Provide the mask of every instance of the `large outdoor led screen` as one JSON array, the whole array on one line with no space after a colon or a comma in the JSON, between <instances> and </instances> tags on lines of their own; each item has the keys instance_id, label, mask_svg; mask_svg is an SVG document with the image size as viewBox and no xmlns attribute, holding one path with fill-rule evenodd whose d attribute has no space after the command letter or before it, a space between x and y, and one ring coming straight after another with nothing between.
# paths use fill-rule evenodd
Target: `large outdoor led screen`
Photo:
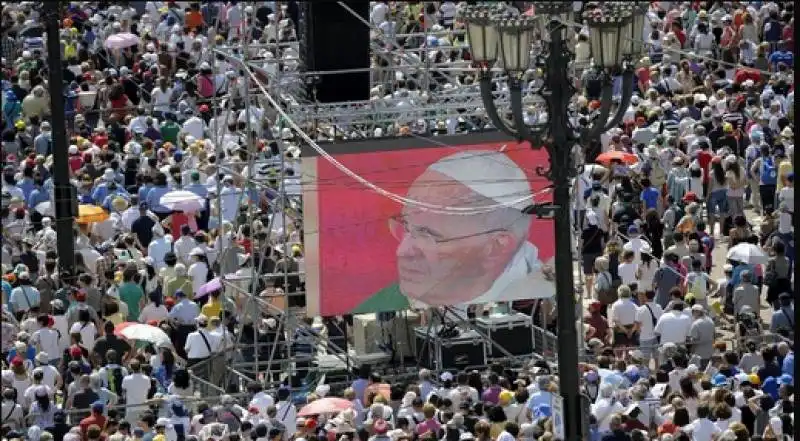
<instances>
[{"instance_id":1,"label":"large outdoor led screen","mask_svg":"<svg viewBox=\"0 0 800 441\"><path fill-rule=\"evenodd\" d=\"M549 297L553 295L552 266L554 235L552 220L539 219L522 211L530 205L551 200L547 180L536 175L535 168L548 166L546 151L532 151L527 144L490 143L452 147L433 147L335 155L335 159L350 170L385 190L406 199L397 201L368 188L323 158L304 158L304 205L308 314L325 316L407 309L411 307L457 305ZM441 207L454 207L457 213Z\"/></svg>"}]
</instances>

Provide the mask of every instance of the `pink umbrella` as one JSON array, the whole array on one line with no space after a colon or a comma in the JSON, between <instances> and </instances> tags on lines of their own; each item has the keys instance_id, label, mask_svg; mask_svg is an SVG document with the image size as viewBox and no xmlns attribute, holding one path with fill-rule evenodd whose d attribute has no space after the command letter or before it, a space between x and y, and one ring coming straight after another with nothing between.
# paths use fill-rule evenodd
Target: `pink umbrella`
<instances>
[{"instance_id":1,"label":"pink umbrella","mask_svg":"<svg viewBox=\"0 0 800 441\"><path fill-rule=\"evenodd\" d=\"M199 288L198 292L194 294L195 299L196 298L205 296L212 292L222 289L222 284L220 278L216 277Z\"/></svg>"},{"instance_id":2,"label":"pink umbrella","mask_svg":"<svg viewBox=\"0 0 800 441\"><path fill-rule=\"evenodd\" d=\"M298 416L310 416L324 414L337 414L342 411L353 407L353 403L345 399L333 397L327 397L316 400L305 406L298 412Z\"/></svg>"},{"instance_id":3,"label":"pink umbrella","mask_svg":"<svg viewBox=\"0 0 800 441\"><path fill-rule=\"evenodd\" d=\"M120 33L109 36L105 42L105 47L111 49L122 49L138 45L141 40L137 35L130 33Z\"/></svg>"}]
</instances>

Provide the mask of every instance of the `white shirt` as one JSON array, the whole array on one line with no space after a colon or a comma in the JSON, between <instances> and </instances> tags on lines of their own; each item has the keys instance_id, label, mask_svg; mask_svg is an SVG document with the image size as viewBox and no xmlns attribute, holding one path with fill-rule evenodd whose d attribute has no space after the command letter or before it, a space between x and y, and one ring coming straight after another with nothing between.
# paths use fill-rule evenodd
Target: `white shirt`
<instances>
[{"instance_id":1,"label":"white shirt","mask_svg":"<svg viewBox=\"0 0 800 441\"><path fill-rule=\"evenodd\" d=\"M640 237L633 237L627 242L622 246L624 251L632 250L635 254L634 260L633 262L638 264L641 263L641 254L643 253L650 254L652 251L650 244L645 240Z\"/></svg>"},{"instance_id":2,"label":"white shirt","mask_svg":"<svg viewBox=\"0 0 800 441\"><path fill-rule=\"evenodd\" d=\"M151 93L151 97L154 107L154 111L159 111L166 112L170 110L170 99L173 92L172 88L168 87L166 91L162 91L160 87L155 87Z\"/></svg>"},{"instance_id":3,"label":"white shirt","mask_svg":"<svg viewBox=\"0 0 800 441\"><path fill-rule=\"evenodd\" d=\"M611 324L613 325L624 326L633 324L636 320L637 306L629 299L619 299L612 304L609 315Z\"/></svg>"},{"instance_id":4,"label":"white shirt","mask_svg":"<svg viewBox=\"0 0 800 441\"><path fill-rule=\"evenodd\" d=\"M85 325L80 322L75 322L70 329L70 334L75 333L80 333L82 340L82 344L91 352L93 348L97 334L97 330L95 325L93 322L89 322Z\"/></svg>"},{"instance_id":5,"label":"white shirt","mask_svg":"<svg viewBox=\"0 0 800 441\"><path fill-rule=\"evenodd\" d=\"M70 342L69 331L68 333L69 327L66 315L54 315L53 317L55 323L53 329L60 331L59 345L59 349L57 354L62 354L65 349L69 346Z\"/></svg>"},{"instance_id":6,"label":"white shirt","mask_svg":"<svg viewBox=\"0 0 800 441\"><path fill-rule=\"evenodd\" d=\"M219 338L220 344L220 349L225 350L233 347L234 343L233 336L227 329L225 326L218 326L218 327L208 332L212 335Z\"/></svg>"},{"instance_id":7,"label":"white shirt","mask_svg":"<svg viewBox=\"0 0 800 441\"><path fill-rule=\"evenodd\" d=\"M722 432L713 422L705 418L701 418L693 422L685 428L691 431L692 441L711 441L713 435L718 434Z\"/></svg>"},{"instance_id":8,"label":"white shirt","mask_svg":"<svg viewBox=\"0 0 800 441\"><path fill-rule=\"evenodd\" d=\"M190 236L182 236L176 240L174 244L174 252L177 258L179 263L191 264L189 254L193 248L197 246L197 244L194 238Z\"/></svg>"},{"instance_id":9,"label":"white shirt","mask_svg":"<svg viewBox=\"0 0 800 441\"><path fill-rule=\"evenodd\" d=\"M154 267L157 271L166 266L164 259L166 255L171 249L172 245L166 238L162 236L154 239L148 246L148 256L153 258L154 263Z\"/></svg>"},{"instance_id":10,"label":"white shirt","mask_svg":"<svg viewBox=\"0 0 800 441\"><path fill-rule=\"evenodd\" d=\"M628 285L638 282L637 274L638 270L638 264L632 262L630 263L623 262L618 265L618 274L623 284Z\"/></svg>"},{"instance_id":11,"label":"white shirt","mask_svg":"<svg viewBox=\"0 0 800 441\"><path fill-rule=\"evenodd\" d=\"M43 328L36 331L32 334L32 342L38 346L39 352L43 352L47 353L50 359L59 359L62 352L61 352L59 344L59 331L52 328Z\"/></svg>"},{"instance_id":12,"label":"white shirt","mask_svg":"<svg viewBox=\"0 0 800 441\"><path fill-rule=\"evenodd\" d=\"M642 305L637 308L636 315L636 322L639 323L640 333L640 340L651 340L655 338L654 329L663 312L662 308L656 302L649 302L645 305ZM653 312L651 317L650 309ZM653 320L653 316L655 317L655 321ZM649 305L650 310L647 310Z\"/></svg>"},{"instance_id":13,"label":"white shirt","mask_svg":"<svg viewBox=\"0 0 800 441\"><path fill-rule=\"evenodd\" d=\"M204 262L195 262L190 266L188 270L188 274L192 281L193 292L197 293L202 286L207 283L208 267Z\"/></svg>"},{"instance_id":14,"label":"white shirt","mask_svg":"<svg viewBox=\"0 0 800 441\"><path fill-rule=\"evenodd\" d=\"M43 370L42 384L48 387L52 391L51 396L55 391L56 381L60 376L59 372L57 368L51 365L45 365L38 367Z\"/></svg>"},{"instance_id":15,"label":"white shirt","mask_svg":"<svg viewBox=\"0 0 800 441\"><path fill-rule=\"evenodd\" d=\"M296 425L297 411L295 405L290 402L282 401L277 403L277 417L284 425L286 429L286 434L287 438L291 438L296 433Z\"/></svg>"},{"instance_id":16,"label":"white shirt","mask_svg":"<svg viewBox=\"0 0 800 441\"><path fill-rule=\"evenodd\" d=\"M151 385L150 378L140 372L141 373L132 373L124 377L122 381L122 388L125 392L126 404L131 405L143 404L147 400L147 396Z\"/></svg>"},{"instance_id":17,"label":"white shirt","mask_svg":"<svg viewBox=\"0 0 800 441\"><path fill-rule=\"evenodd\" d=\"M221 199L221 208L223 221L234 222L238 213L240 199L240 195L242 191L234 187L227 186L222 189L220 197ZM243 195L241 199L242 204L247 203Z\"/></svg>"},{"instance_id":18,"label":"white shirt","mask_svg":"<svg viewBox=\"0 0 800 441\"><path fill-rule=\"evenodd\" d=\"M671 310L660 317L653 332L661 336L661 344L667 343L684 344L689 333L692 322L691 316L674 310Z\"/></svg>"},{"instance_id":19,"label":"white shirt","mask_svg":"<svg viewBox=\"0 0 800 441\"><path fill-rule=\"evenodd\" d=\"M165 305L162 304L156 307L154 303L150 302L141 310L139 317L139 323L146 323L151 320L155 320L159 322L164 319L168 318L168 311Z\"/></svg>"},{"instance_id":20,"label":"white shirt","mask_svg":"<svg viewBox=\"0 0 800 441\"><path fill-rule=\"evenodd\" d=\"M22 397L21 402L28 409L35 400L35 393L39 387L44 386L47 388L48 396L52 399L54 395L54 391L53 388L43 384L32 384L26 388Z\"/></svg>"},{"instance_id":21,"label":"white shirt","mask_svg":"<svg viewBox=\"0 0 800 441\"><path fill-rule=\"evenodd\" d=\"M200 359L209 357L212 353L208 351L210 346L212 352L218 351L221 341L219 335L215 335L208 331L202 329L193 332L188 335L184 349L186 350L187 358L192 359ZM209 342L207 346L201 332Z\"/></svg>"},{"instance_id":22,"label":"white shirt","mask_svg":"<svg viewBox=\"0 0 800 441\"><path fill-rule=\"evenodd\" d=\"M387 4L379 2L372 8L370 15L370 19L373 25L378 25L384 22L386 16L389 11L389 8Z\"/></svg>"},{"instance_id":23,"label":"white shirt","mask_svg":"<svg viewBox=\"0 0 800 441\"><path fill-rule=\"evenodd\" d=\"M205 138L204 134L206 127L205 123L200 117L194 116L186 120L182 125L181 132L192 136L196 139L201 139Z\"/></svg>"}]
</instances>

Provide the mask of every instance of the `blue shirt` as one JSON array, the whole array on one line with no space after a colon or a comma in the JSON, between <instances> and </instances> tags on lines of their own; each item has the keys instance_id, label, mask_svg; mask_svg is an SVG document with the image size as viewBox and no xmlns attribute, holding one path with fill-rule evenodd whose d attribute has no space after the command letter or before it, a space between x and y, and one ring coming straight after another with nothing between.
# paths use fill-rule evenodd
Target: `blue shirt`
<instances>
[{"instance_id":1,"label":"blue shirt","mask_svg":"<svg viewBox=\"0 0 800 441\"><path fill-rule=\"evenodd\" d=\"M38 189L33 190L30 195L27 201L27 207L34 208L40 203L49 201L49 194L45 190L41 188L36 188Z\"/></svg>"},{"instance_id":2,"label":"blue shirt","mask_svg":"<svg viewBox=\"0 0 800 441\"><path fill-rule=\"evenodd\" d=\"M526 404L526 408L532 411L536 408L540 406L548 406L548 407L552 405L552 393L545 391L537 391L531 395L527 403Z\"/></svg>"},{"instance_id":3,"label":"blue shirt","mask_svg":"<svg viewBox=\"0 0 800 441\"><path fill-rule=\"evenodd\" d=\"M127 191L119 187L113 192L108 194L102 203L102 207L109 211L112 211L111 204L112 200L117 196L121 197L126 200L126 202L130 203L130 197Z\"/></svg>"},{"instance_id":4,"label":"blue shirt","mask_svg":"<svg viewBox=\"0 0 800 441\"><path fill-rule=\"evenodd\" d=\"M34 138L34 146L36 153L40 155L47 156L51 151L51 147L52 137L50 133L43 133Z\"/></svg>"},{"instance_id":5,"label":"blue shirt","mask_svg":"<svg viewBox=\"0 0 800 441\"><path fill-rule=\"evenodd\" d=\"M27 201L32 191L36 188L34 182L32 178L23 178L22 182L20 182L17 186L23 193L25 202Z\"/></svg>"},{"instance_id":6,"label":"blue shirt","mask_svg":"<svg viewBox=\"0 0 800 441\"><path fill-rule=\"evenodd\" d=\"M165 214L173 211L168 208L160 205L160 200L163 195L167 193L172 190L167 186L154 186L148 191L146 195L145 200L148 204L151 210L155 213Z\"/></svg>"},{"instance_id":7,"label":"blue shirt","mask_svg":"<svg viewBox=\"0 0 800 441\"><path fill-rule=\"evenodd\" d=\"M30 310L32 307L40 305L40 294L37 289L29 285L21 285L11 291L9 298L9 307L11 311L15 313Z\"/></svg>"},{"instance_id":8,"label":"blue shirt","mask_svg":"<svg viewBox=\"0 0 800 441\"><path fill-rule=\"evenodd\" d=\"M735 288L741 283L741 273L746 270L750 272L752 276L751 280L755 283L755 274L754 270L752 266L748 264L740 264L734 268L730 282L731 286Z\"/></svg>"},{"instance_id":9,"label":"blue shirt","mask_svg":"<svg viewBox=\"0 0 800 441\"><path fill-rule=\"evenodd\" d=\"M652 187L648 187L643 190L641 194L641 199L644 203L646 209L656 209L658 201L660 194L656 188Z\"/></svg>"},{"instance_id":10,"label":"blue shirt","mask_svg":"<svg viewBox=\"0 0 800 441\"><path fill-rule=\"evenodd\" d=\"M205 185L198 183L194 184L190 184L185 187L184 190L189 191L203 198L208 198L208 190Z\"/></svg>"},{"instance_id":11,"label":"blue shirt","mask_svg":"<svg viewBox=\"0 0 800 441\"><path fill-rule=\"evenodd\" d=\"M784 374L794 376L794 352L792 351L787 354L784 359L782 365L782 373Z\"/></svg>"},{"instance_id":12,"label":"blue shirt","mask_svg":"<svg viewBox=\"0 0 800 441\"><path fill-rule=\"evenodd\" d=\"M190 324L194 323L195 318L200 315L200 307L194 302L184 298L181 302L177 303L169 312L169 317L177 320L181 324Z\"/></svg>"},{"instance_id":13,"label":"blue shirt","mask_svg":"<svg viewBox=\"0 0 800 441\"><path fill-rule=\"evenodd\" d=\"M34 361L36 353L35 347L28 345L24 358L31 361ZM12 359L17 355L16 348L12 347L8 353L7 357L7 361L10 365Z\"/></svg>"},{"instance_id":14,"label":"blue shirt","mask_svg":"<svg viewBox=\"0 0 800 441\"><path fill-rule=\"evenodd\" d=\"M145 199L149 190L153 188L153 184L148 184L139 188L137 193L138 199L141 203L141 201L145 201Z\"/></svg>"},{"instance_id":15,"label":"blue shirt","mask_svg":"<svg viewBox=\"0 0 800 441\"><path fill-rule=\"evenodd\" d=\"M91 197L95 204L101 204L109 194L108 184L104 182L98 185L93 191Z\"/></svg>"},{"instance_id":16,"label":"blue shirt","mask_svg":"<svg viewBox=\"0 0 800 441\"><path fill-rule=\"evenodd\" d=\"M777 65L780 63L784 63L787 67L791 68L793 65L793 53L786 51L776 51L769 56L769 61L773 69L777 70Z\"/></svg>"}]
</instances>

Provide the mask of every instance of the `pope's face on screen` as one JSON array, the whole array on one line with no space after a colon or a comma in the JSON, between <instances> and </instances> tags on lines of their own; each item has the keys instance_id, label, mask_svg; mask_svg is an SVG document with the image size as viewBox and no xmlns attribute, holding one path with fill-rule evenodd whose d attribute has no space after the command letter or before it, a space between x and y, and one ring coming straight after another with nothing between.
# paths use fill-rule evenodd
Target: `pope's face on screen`
<instances>
[{"instance_id":1,"label":"pope's face on screen","mask_svg":"<svg viewBox=\"0 0 800 441\"><path fill-rule=\"evenodd\" d=\"M429 305L449 305L468 302L486 292L504 269L526 237L527 232L519 229L520 212L512 209L503 209L475 215L459 215L441 214L415 206L405 206L400 214L389 221L390 230L399 243L396 251L400 291L407 296ZM408 198L441 206L476 207L491 205L495 202L475 193L469 188L445 175L429 170L415 180L408 192ZM513 224L517 224L516 229L523 234L516 233Z\"/></svg>"}]
</instances>

